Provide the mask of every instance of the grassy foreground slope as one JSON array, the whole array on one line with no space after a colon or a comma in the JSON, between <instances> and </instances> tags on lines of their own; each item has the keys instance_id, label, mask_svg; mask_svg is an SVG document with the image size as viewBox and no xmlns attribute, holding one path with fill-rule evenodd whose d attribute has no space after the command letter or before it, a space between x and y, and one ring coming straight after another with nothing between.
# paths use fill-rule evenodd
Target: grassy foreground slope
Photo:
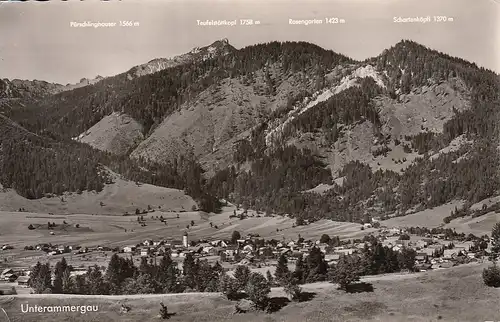
<instances>
[{"instance_id":1,"label":"grassy foreground slope","mask_svg":"<svg viewBox=\"0 0 500 322\"><path fill-rule=\"evenodd\" d=\"M160 321L158 314L161 301L168 306L169 312L175 313L169 321L194 321L198 322L235 321L255 322L260 321L314 322L337 321L482 321L499 319L498 304L500 300L500 290L484 286L480 273L486 264L474 264L447 269L408 275L401 275L366 277L364 281L373 283L374 292L347 294L336 289L335 285L324 283L304 285L304 290L314 294L310 301L298 303L290 303L279 311L271 314L260 312L232 315L234 303L226 300L216 293L196 294L120 296L116 297L106 296L88 297L78 296L72 297L64 295L8 296L0 298L0 306L6 310L12 322L19 321L27 322L32 321ZM47 313L43 314L21 313L21 304L36 305L99 305L99 311L84 314L78 313ZM271 293L272 297L284 297L282 290L277 288ZM127 313L120 313L120 308L123 303L132 309Z\"/></svg>"}]
</instances>

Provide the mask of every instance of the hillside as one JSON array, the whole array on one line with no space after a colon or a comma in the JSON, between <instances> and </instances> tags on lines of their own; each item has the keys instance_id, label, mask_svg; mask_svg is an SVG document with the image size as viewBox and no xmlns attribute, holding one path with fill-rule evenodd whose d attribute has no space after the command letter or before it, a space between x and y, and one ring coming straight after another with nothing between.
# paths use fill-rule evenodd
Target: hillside
<instances>
[{"instance_id":1,"label":"hillside","mask_svg":"<svg viewBox=\"0 0 500 322\"><path fill-rule=\"evenodd\" d=\"M184 194L182 190L173 189L146 184L137 184L122 177L108 170L108 175L112 183L105 184L100 192L91 191L84 191L80 193L66 193L60 197L45 197L37 199L27 199L21 196L11 189L6 189L0 186L0 211L16 211L22 207L26 212L37 213L72 214L94 214L121 215L127 212L133 214L137 208L142 210L154 205L156 208L160 207L165 210L191 210L195 203L192 198Z\"/></svg>"},{"instance_id":2,"label":"hillside","mask_svg":"<svg viewBox=\"0 0 500 322\"><path fill-rule=\"evenodd\" d=\"M132 68L130 72L126 72L110 77L103 78L98 76L95 80L82 79L80 83L74 86L70 84L55 95L43 97L35 102L29 102L21 109L10 110L8 116L17 121L33 132L43 132L49 135L60 138L77 137L102 119L114 111L128 114L141 123L147 132L154 123L166 113L172 112L179 103L185 101L184 94L192 95L196 91L197 83L203 81L209 81L211 72L216 71L218 66L213 66L213 62L218 60L221 54L225 58L232 47L225 41L218 41L199 52L186 54L184 60L171 64L164 74L160 75L161 67L154 71L160 71L154 76L148 73L140 73L141 77L131 77L131 72L135 73L140 66Z\"/></svg>"},{"instance_id":3,"label":"hillside","mask_svg":"<svg viewBox=\"0 0 500 322\"><path fill-rule=\"evenodd\" d=\"M59 194L65 191L76 191L91 190L100 191L107 180L107 176L101 172L99 157L86 145L58 142L48 138L32 133L6 117L0 113L0 183L6 188L13 188L20 194L29 199L36 199L48 194Z\"/></svg>"},{"instance_id":4,"label":"hillside","mask_svg":"<svg viewBox=\"0 0 500 322\"><path fill-rule=\"evenodd\" d=\"M54 198L70 192L80 195L84 193L91 195L101 192L108 185L119 179L111 170L122 175L128 180L133 181L126 184L134 186L144 183L171 188L183 189L196 199L199 208L209 211L217 211L219 203L210 193L206 191L201 168L194 160L180 157L170 164L147 163L140 161L135 162L126 157L117 156L97 150L85 144L71 140L58 141L45 136L32 133L0 113L0 185L10 193L4 206L10 209L26 208L28 202L22 198L31 200L43 198ZM71 211L78 212L78 206L85 208L86 200L70 205ZM126 194L111 202L118 205L123 205L127 199ZM139 190L132 192L140 196ZM97 198L96 202L104 201Z\"/></svg>"},{"instance_id":5,"label":"hillside","mask_svg":"<svg viewBox=\"0 0 500 322\"><path fill-rule=\"evenodd\" d=\"M11 80L5 79L0 79L0 98L5 99L5 98L22 99L20 98L29 99L36 99L51 95L56 93L61 90L64 86L60 84L49 83L45 81L35 80L32 81L15 79Z\"/></svg>"},{"instance_id":6,"label":"hillside","mask_svg":"<svg viewBox=\"0 0 500 322\"><path fill-rule=\"evenodd\" d=\"M48 319L55 321L158 321L160 302L166 303L169 312L173 313L169 321L265 321L386 321L390 322L403 321L485 321L494 319L498 313L495 305L500 300L499 294L495 289L486 287L481 281L481 272L485 265L471 264L448 269L432 271L414 274L365 277L361 280L372 284L374 292L346 293L337 289L336 285L325 283L303 284L303 289L311 295L309 301L286 303L283 291L279 288L274 288L270 296L283 304L280 310L270 314L262 312L251 312L243 314L231 314L234 310L234 303L223 298L217 293L170 294L164 295L112 296L45 295L29 295L5 296L0 299L0 304L6 311L11 321L37 321ZM78 313L20 313L20 305L27 302L31 305L98 305L98 312ZM127 313L121 313L120 308L124 304L132 309ZM474 305L468 305L473 297Z\"/></svg>"},{"instance_id":7,"label":"hillside","mask_svg":"<svg viewBox=\"0 0 500 322\"><path fill-rule=\"evenodd\" d=\"M498 91L486 89L500 89L497 75L462 60L431 50L413 42L403 41L377 57L345 70L342 78L298 102L275 121L264 124L254 131L254 137L236 146L235 161L246 169L252 169L252 174L224 172L212 181L232 187L233 200L261 210L272 209L279 212L299 214L305 219L313 220L326 217L352 221L368 220L373 216L389 216L406 213L415 206L421 210L461 198L473 203L494 194L498 188L498 152L491 143L496 141L498 131L495 123L499 115L495 105L498 100ZM292 164L280 151L279 146L284 144L306 150L303 155L313 155L333 172L330 178L324 174L311 175L299 156ZM321 196L301 192L343 177L342 186L334 186ZM275 150L267 154L262 161L262 150ZM300 184L290 185L290 180Z\"/></svg>"},{"instance_id":8,"label":"hillside","mask_svg":"<svg viewBox=\"0 0 500 322\"><path fill-rule=\"evenodd\" d=\"M57 83L51 83L41 80L0 79L0 111L9 112L14 108L26 107L36 101L50 96L59 93L94 84L103 79L104 78L98 75L95 79L90 79L82 78L79 83L62 85Z\"/></svg>"},{"instance_id":9,"label":"hillside","mask_svg":"<svg viewBox=\"0 0 500 322\"><path fill-rule=\"evenodd\" d=\"M441 53L406 39L374 57L361 62L305 42L271 42L235 50L224 40L169 60L156 60L114 77L106 78L92 85L46 97L34 104L8 114L12 119L32 132L60 141L76 137L98 149L121 155L123 161L141 164L143 176L151 165L156 171L165 165L176 170L184 178L192 178L191 174L176 163L180 157L195 165L197 178L188 191L198 200L209 200L208 195L227 199L244 207L293 216L299 225L324 218L358 222L368 221L375 216L384 218L432 208L456 200L464 200L467 206L498 193L500 162L497 149L500 83L498 75L464 60ZM176 180L175 188L181 188L186 180ZM312 188L329 186L319 194ZM156 179L149 173L149 183Z\"/></svg>"},{"instance_id":10,"label":"hillside","mask_svg":"<svg viewBox=\"0 0 500 322\"><path fill-rule=\"evenodd\" d=\"M142 141L144 137L142 133L142 125L127 115L114 112L114 113L104 117L97 123L74 140L85 143L99 150L109 152L118 155L126 155Z\"/></svg>"},{"instance_id":11,"label":"hillside","mask_svg":"<svg viewBox=\"0 0 500 322\"><path fill-rule=\"evenodd\" d=\"M56 93L63 88L64 85L48 83L49 82L35 80L31 81L15 79L11 80L0 78L0 113L10 113L18 109L23 109L28 105L38 100Z\"/></svg>"},{"instance_id":12,"label":"hillside","mask_svg":"<svg viewBox=\"0 0 500 322\"><path fill-rule=\"evenodd\" d=\"M131 153L132 158L144 157L159 161L168 160L172 156L192 150L195 156L200 159L209 173L215 173L215 169L223 169L232 163L232 157L233 145L242 138L248 137L250 130L265 121L267 116L273 111L286 106L289 97L302 90L312 90L312 83L304 78L304 74L284 75L277 69L275 74L271 75L273 79L284 77L284 81L274 89L274 95L269 95L266 88L265 75L260 72L254 73L254 81L248 82L240 78L227 78L211 86L199 94L196 99L186 103L177 111L166 117L160 125L154 129L150 136Z\"/></svg>"}]
</instances>

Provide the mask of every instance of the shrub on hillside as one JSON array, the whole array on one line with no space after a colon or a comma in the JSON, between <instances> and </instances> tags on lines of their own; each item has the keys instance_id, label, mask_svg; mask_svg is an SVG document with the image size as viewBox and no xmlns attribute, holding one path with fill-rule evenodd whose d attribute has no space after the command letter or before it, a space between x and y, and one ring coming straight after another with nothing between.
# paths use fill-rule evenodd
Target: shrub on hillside
<instances>
[{"instance_id":1,"label":"shrub on hillside","mask_svg":"<svg viewBox=\"0 0 500 322\"><path fill-rule=\"evenodd\" d=\"M496 263L494 263L494 264L484 269L482 274L483 280L486 285L490 287L500 287L500 269Z\"/></svg>"},{"instance_id":2,"label":"shrub on hillside","mask_svg":"<svg viewBox=\"0 0 500 322\"><path fill-rule=\"evenodd\" d=\"M169 315L167 306L162 303L159 304L161 305L160 312L160 317L163 319L169 319L170 317L170 315Z\"/></svg>"},{"instance_id":3,"label":"shrub on hillside","mask_svg":"<svg viewBox=\"0 0 500 322\"><path fill-rule=\"evenodd\" d=\"M52 294L52 292L51 288L47 288L41 293L44 294Z\"/></svg>"},{"instance_id":4,"label":"shrub on hillside","mask_svg":"<svg viewBox=\"0 0 500 322\"><path fill-rule=\"evenodd\" d=\"M298 284L298 280L292 276L290 275L286 282L284 286L284 290L285 292L288 296L290 300L295 301L299 301L302 293L302 289L301 288Z\"/></svg>"}]
</instances>

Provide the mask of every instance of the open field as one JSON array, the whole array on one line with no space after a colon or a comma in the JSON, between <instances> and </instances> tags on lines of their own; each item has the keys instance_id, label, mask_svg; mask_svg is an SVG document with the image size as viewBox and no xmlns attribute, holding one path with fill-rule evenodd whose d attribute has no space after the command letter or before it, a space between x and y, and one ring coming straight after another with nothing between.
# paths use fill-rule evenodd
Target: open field
<instances>
[{"instance_id":1,"label":"open field","mask_svg":"<svg viewBox=\"0 0 500 322\"><path fill-rule=\"evenodd\" d=\"M399 217L394 217L384 221L381 221L381 225L389 227L421 227L434 228L438 227L455 229L459 233L463 233L467 234L471 233L477 236L487 235L491 234L491 230L495 224L500 221L500 213L490 212L484 215L475 218L468 216L454 219L446 225L443 220L447 216L456 208L462 208L464 201L454 201L447 204L408 215ZM480 210L483 204L490 206L500 201L500 196L483 200L471 206L471 210Z\"/></svg>"},{"instance_id":2,"label":"open field","mask_svg":"<svg viewBox=\"0 0 500 322\"><path fill-rule=\"evenodd\" d=\"M303 290L309 293L311 300L304 302L286 304L283 291L279 288L273 289L271 296L277 302L282 302L285 306L275 313L255 312L233 315L234 303L224 299L218 293L205 293L158 295L115 296L21 295L0 297L0 307L5 309L12 322L49 321L160 321L158 315L161 301L167 305L169 312L175 313L170 320L187 322L242 321L248 322L267 321L308 322L341 321L476 321L496 320L500 319L498 304L500 300L500 289L489 288L483 285L480 273L486 264L471 264L448 269L412 274L378 276L368 277L363 280L373 285L373 292L347 293L336 289L336 285L328 283L319 283L304 285ZM91 305L98 306L98 312L78 313L21 313L21 304L28 305ZM120 313L120 308L123 303L132 309L127 313ZM6 318L0 314L0 321Z\"/></svg>"},{"instance_id":3,"label":"open field","mask_svg":"<svg viewBox=\"0 0 500 322\"><path fill-rule=\"evenodd\" d=\"M471 216L464 217L453 220L448 224L445 225L444 228L448 228L455 229L459 233L463 233L467 234L471 233L477 236L487 235L491 235L491 231L494 225L498 222L500 222L500 214L493 212L491 212L481 216L474 218Z\"/></svg>"},{"instance_id":4,"label":"open field","mask_svg":"<svg viewBox=\"0 0 500 322\"><path fill-rule=\"evenodd\" d=\"M126 212L130 213L134 213L137 208L142 210L147 208L149 205L155 209L160 209L168 211L191 210L195 203L193 199L181 190L161 187L148 184L140 184L122 179L119 175L109 171L113 178L114 183L105 185L104 189L98 193L85 191L80 194L73 193L63 196L63 202L60 197L43 198L35 200L30 200L18 195L13 189L2 189L0 184L0 211L18 211L18 209L23 208L28 212L38 213L71 214L106 214L121 215Z\"/></svg>"},{"instance_id":5,"label":"open field","mask_svg":"<svg viewBox=\"0 0 500 322\"><path fill-rule=\"evenodd\" d=\"M443 219L448 216L449 216L451 211L455 209L455 207L459 208L463 205L463 201L455 201L431 209L427 209L413 214L398 217L394 217L384 221L381 221L381 225L389 227L424 227L431 228L440 227L444 225Z\"/></svg>"},{"instance_id":6,"label":"open field","mask_svg":"<svg viewBox=\"0 0 500 322\"><path fill-rule=\"evenodd\" d=\"M228 218L234 208L228 207L220 214L208 214L201 212L176 212L156 211L142 215L145 219L146 227L141 227L137 222L135 215L125 216L113 216L85 215L81 214L52 216L45 214L10 212L0 212L0 244L9 244L15 246L44 242L67 244L73 244L77 243L84 246L95 245L118 246L133 244L148 239L181 238L184 231L188 232L191 240L204 238L211 239L230 238L232 232L236 230L243 234L254 233L266 238L274 238L278 240L296 238L299 234L306 239L318 237L325 233L343 238L360 238L376 229L369 229L361 230L361 224L323 220L304 226L293 227L295 220L291 218L281 217L252 217L242 220L235 218ZM48 231L47 226L47 221L54 222L61 226ZM28 229L28 224L43 225L33 231ZM154 217L163 216L166 220L166 225ZM194 226L185 229L194 220ZM81 228L75 228L74 224L79 224ZM54 231L55 235L51 235L49 231ZM215 226L210 228L210 222ZM62 225L65 220L67 225Z\"/></svg>"}]
</instances>

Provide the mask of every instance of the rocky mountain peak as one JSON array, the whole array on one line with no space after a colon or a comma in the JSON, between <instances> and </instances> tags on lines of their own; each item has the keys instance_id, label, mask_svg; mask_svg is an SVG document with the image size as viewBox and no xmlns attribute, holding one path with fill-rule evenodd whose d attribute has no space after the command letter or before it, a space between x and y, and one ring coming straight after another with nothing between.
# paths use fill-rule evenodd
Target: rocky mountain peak
<instances>
[{"instance_id":1,"label":"rocky mountain peak","mask_svg":"<svg viewBox=\"0 0 500 322\"><path fill-rule=\"evenodd\" d=\"M171 58L157 58L152 60L147 63L133 67L127 74L128 79L131 79L158 72L165 69L192 62L198 61L202 61L216 57L220 55L226 55L236 49L230 45L228 39L224 38L225 39L218 40L207 46L201 47L195 47L190 51L184 54L178 55Z\"/></svg>"}]
</instances>

